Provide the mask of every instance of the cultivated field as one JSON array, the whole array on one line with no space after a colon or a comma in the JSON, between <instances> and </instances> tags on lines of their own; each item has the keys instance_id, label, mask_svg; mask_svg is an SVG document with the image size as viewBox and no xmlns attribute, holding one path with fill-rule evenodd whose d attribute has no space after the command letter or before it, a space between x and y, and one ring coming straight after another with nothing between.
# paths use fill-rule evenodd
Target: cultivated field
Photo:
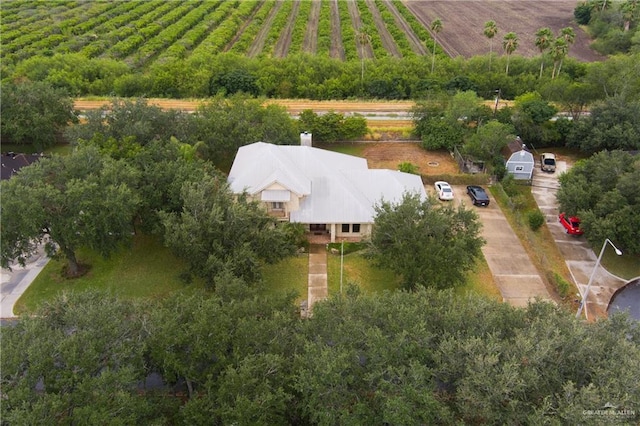
<instances>
[{"instance_id":1,"label":"cultivated field","mask_svg":"<svg viewBox=\"0 0 640 426\"><path fill-rule=\"evenodd\" d=\"M467 58L489 52L489 41L483 34L485 21L495 20L499 31L493 40L493 53L502 54L502 39L507 32L515 32L519 39L519 46L515 53L527 57L532 57L540 54L535 45L535 32L542 27L548 27L557 35L562 28L572 27L576 33L576 40L569 50L569 56L587 62L605 59L589 48L590 41L587 34L573 21L573 12L578 2L574 0L533 1L525 0L496 1L482 0L471 1L467 0L448 1L442 0L406 0L405 4L418 18L423 25L427 25L437 18L441 19L443 28L436 38L445 52L451 57L462 56Z\"/></svg>"},{"instance_id":2,"label":"cultivated field","mask_svg":"<svg viewBox=\"0 0 640 426\"><path fill-rule=\"evenodd\" d=\"M451 56L470 56L488 53L489 42L482 34L484 22L491 19L497 21L499 32L494 39L494 52L501 54L501 42L503 35L510 31L517 32L521 44L515 53L526 56L538 55L533 40L536 29L546 26L557 32L562 27L573 26L578 37L569 54L581 60L588 61L601 59L588 49L588 37L572 21L576 0L537 1L533 0L493 1L335 0L224 0L174 1L158 0L136 1L67 1L49 0L37 1L4 0L0 4L2 37L0 58L4 65L14 64L30 57L60 53L78 53L91 58L109 58L123 61L136 69L202 55L231 52L252 57L286 57L300 52L346 60L364 58L403 57L430 55L431 37L428 28L435 18L441 19L443 28L437 39L444 51Z\"/></svg>"}]
</instances>

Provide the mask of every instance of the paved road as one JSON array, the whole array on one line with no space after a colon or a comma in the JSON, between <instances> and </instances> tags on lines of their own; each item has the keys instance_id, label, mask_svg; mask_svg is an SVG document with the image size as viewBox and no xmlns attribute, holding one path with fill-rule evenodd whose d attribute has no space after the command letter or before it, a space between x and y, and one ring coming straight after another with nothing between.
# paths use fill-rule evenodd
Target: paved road
<instances>
[{"instance_id":1,"label":"paved road","mask_svg":"<svg viewBox=\"0 0 640 426\"><path fill-rule=\"evenodd\" d=\"M24 268L18 265L12 266L12 270L5 269L1 269L0 297L0 318L4 319L17 317L12 310L16 302L48 262L49 258L45 254L42 248L36 254L29 258Z\"/></svg>"},{"instance_id":2,"label":"paved road","mask_svg":"<svg viewBox=\"0 0 640 426\"><path fill-rule=\"evenodd\" d=\"M482 236L487 242L482 251L504 300L514 306L523 307L536 298L551 301L553 300L546 288L544 283L517 236L513 231L502 211L490 194L491 201L489 207L478 207L472 206L464 186L454 186L455 202L460 202L477 212L483 225Z\"/></svg>"},{"instance_id":3,"label":"paved road","mask_svg":"<svg viewBox=\"0 0 640 426\"><path fill-rule=\"evenodd\" d=\"M545 216L547 224L571 273L574 282L578 288L579 294L576 298L581 299L586 289L591 274L595 267L597 257L584 237L577 237L566 234L565 230L558 221L559 210L556 198L556 194L559 187L558 176L568 169L567 162L558 160L555 173L545 173L536 168L534 173L532 193L541 211ZM594 275L587 306L587 316L590 318L594 316L606 316L606 309L614 292L624 285L626 281L611 274L600 265Z\"/></svg>"}]
</instances>

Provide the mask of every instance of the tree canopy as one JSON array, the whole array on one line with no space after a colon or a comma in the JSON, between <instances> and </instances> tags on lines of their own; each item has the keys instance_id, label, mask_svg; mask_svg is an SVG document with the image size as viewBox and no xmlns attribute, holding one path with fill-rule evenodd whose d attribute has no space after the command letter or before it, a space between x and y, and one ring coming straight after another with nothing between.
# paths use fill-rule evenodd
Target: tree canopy
<instances>
[{"instance_id":1,"label":"tree canopy","mask_svg":"<svg viewBox=\"0 0 640 426\"><path fill-rule=\"evenodd\" d=\"M376 208L376 215L369 245L370 252L375 262L394 271L403 277L403 287L407 289L415 289L419 287L430 287L442 289L459 285L465 282L465 275L475 264L476 259L481 255L480 249L484 242L480 235L480 224L474 211L466 209L462 206L455 208L448 204L442 205L433 199L423 200L416 194L405 194L401 202L393 203L382 201Z\"/></svg>"},{"instance_id":2,"label":"tree canopy","mask_svg":"<svg viewBox=\"0 0 640 426\"><path fill-rule=\"evenodd\" d=\"M623 315L590 324L575 319L561 308L541 301L521 309L475 296L459 297L450 292L423 291L364 296L351 286L344 296L317 303L312 318L301 320L290 296L262 297L248 289L240 298L225 299L213 293L185 292L160 301L138 302L123 301L109 295L88 293L62 296L43 307L35 316L22 318L13 327L2 327L1 381L4 398L0 415L8 423L232 424L537 424L545 422L599 424L611 415L623 423L633 424L639 421L640 384L633 373L640 368L640 333L638 327Z\"/></svg>"},{"instance_id":3,"label":"tree canopy","mask_svg":"<svg viewBox=\"0 0 640 426\"><path fill-rule=\"evenodd\" d=\"M135 171L123 163L101 155L95 147L81 147L68 156L55 156L44 158L28 167L22 168L12 179L2 182L3 205L1 218L2 266L7 267L11 261L16 260L22 265L38 243L44 243L48 254L52 256L60 253L68 262L68 274L72 276L81 273L75 251L81 247L90 247L107 257L119 244L130 239L133 228L133 217L139 202L136 192L125 183Z\"/></svg>"},{"instance_id":4,"label":"tree canopy","mask_svg":"<svg viewBox=\"0 0 640 426\"><path fill-rule=\"evenodd\" d=\"M183 183L181 194L183 208L180 212L162 213L165 243L181 257L188 260L193 273L204 278L209 285L213 285L218 277L224 273L241 278L248 282L256 282L259 278L260 262L272 263L294 253L296 249L294 234L290 229L296 225L285 223L276 226L276 220L272 218L255 202L249 201L245 195L233 196L223 176L205 176L202 180Z\"/></svg>"},{"instance_id":5,"label":"tree canopy","mask_svg":"<svg viewBox=\"0 0 640 426\"><path fill-rule=\"evenodd\" d=\"M3 83L0 92L0 103L2 107L1 136L3 144L32 145L38 152L55 144L68 124L79 121L73 110L73 101L63 89L57 89L46 83L40 82L23 82L18 84L8 83Z\"/></svg>"},{"instance_id":6,"label":"tree canopy","mask_svg":"<svg viewBox=\"0 0 640 426\"><path fill-rule=\"evenodd\" d=\"M607 237L625 252L631 254L640 254L640 194L636 186L640 179L640 157L621 151L604 151L593 155L590 159L582 160L559 178L561 185L557 195L561 210L573 215L577 214L581 219L586 238L595 246L600 245Z\"/></svg>"}]
</instances>

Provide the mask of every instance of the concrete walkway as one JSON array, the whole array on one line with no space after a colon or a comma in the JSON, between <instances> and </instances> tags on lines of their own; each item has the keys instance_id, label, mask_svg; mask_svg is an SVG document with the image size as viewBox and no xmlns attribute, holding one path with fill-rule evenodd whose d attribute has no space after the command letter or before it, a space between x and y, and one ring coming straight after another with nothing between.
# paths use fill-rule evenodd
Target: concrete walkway
<instances>
[{"instance_id":1,"label":"concrete walkway","mask_svg":"<svg viewBox=\"0 0 640 426\"><path fill-rule=\"evenodd\" d=\"M529 302L538 298L549 301L553 300L533 263L498 205L490 194L490 205L486 207L475 207L471 203L465 186L454 186L455 202L460 202L477 213L483 226L481 235L487 241L482 250L495 282L501 293L504 301L518 307L526 307Z\"/></svg>"},{"instance_id":2,"label":"concrete walkway","mask_svg":"<svg viewBox=\"0 0 640 426\"><path fill-rule=\"evenodd\" d=\"M559 211L556 196L559 186L558 177L568 169L567 162L558 160L555 173L545 173L536 168L534 174L532 192L540 210L545 215L548 228L551 232L558 247L563 256L579 292L576 298L581 300L585 292L591 274L595 268L598 255L593 251L585 238L568 235L558 220ZM606 309L615 291L625 285L626 281L610 273L600 265L595 273L590 292L586 309L588 318L606 316ZM607 250L612 250L611 246L607 246Z\"/></svg>"},{"instance_id":3,"label":"concrete walkway","mask_svg":"<svg viewBox=\"0 0 640 426\"><path fill-rule=\"evenodd\" d=\"M0 297L0 318L4 319L13 318L17 318L13 311L14 305L31 283L46 265L49 260L41 247L36 254L29 258L24 268L18 265L12 265L12 270L5 269L1 269Z\"/></svg>"},{"instance_id":4,"label":"concrete walkway","mask_svg":"<svg viewBox=\"0 0 640 426\"><path fill-rule=\"evenodd\" d=\"M308 283L307 313L311 315L313 306L318 301L328 298L327 268L327 253L325 245L315 244L310 245L309 260Z\"/></svg>"}]
</instances>

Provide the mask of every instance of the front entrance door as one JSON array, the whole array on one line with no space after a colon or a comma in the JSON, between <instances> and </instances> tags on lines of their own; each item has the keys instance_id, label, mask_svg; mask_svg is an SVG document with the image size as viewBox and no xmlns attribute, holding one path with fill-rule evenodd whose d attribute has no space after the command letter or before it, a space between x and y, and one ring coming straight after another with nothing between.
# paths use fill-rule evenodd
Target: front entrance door
<instances>
[{"instance_id":1,"label":"front entrance door","mask_svg":"<svg viewBox=\"0 0 640 426\"><path fill-rule=\"evenodd\" d=\"M311 232L315 234L322 234L326 232L326 224L311 224L309 225L310 229L310 233Z\"/></svg>"}]
</instances>

